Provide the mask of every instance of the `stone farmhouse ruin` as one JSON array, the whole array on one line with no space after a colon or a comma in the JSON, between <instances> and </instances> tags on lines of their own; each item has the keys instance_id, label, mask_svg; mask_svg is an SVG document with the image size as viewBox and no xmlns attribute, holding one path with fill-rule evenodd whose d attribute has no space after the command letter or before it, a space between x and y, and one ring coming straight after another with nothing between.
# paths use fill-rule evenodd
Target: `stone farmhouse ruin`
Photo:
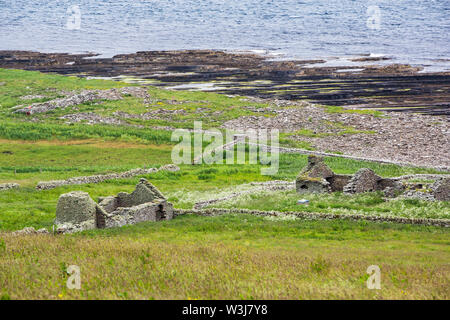
<instances>
[{"instance_id":1,"label":"stone farmhouse ruin","mask_svg":"<svg viewBox=\"0 0 450 320\"><path fill-rule=\"evenodd\" d=\"M299 174L296 179L296 190L298 194L312 193L343 192L347 194L351 194L367 192L382 191L386 197L395 197L401 195L419 198L425 200L429 200L450 201L450 178L441 178L431 185L408 183L402 182L400 178L383 178L375 174L373 170L366 168L362 168L353 175L344 175L334 173L324 162L322 157L314 156L309 156L307 165Z\"/></svg>"},{"instance_id":2,"label":"stone farmhouse ruin","mask_svg":"<svg viewBox=\"0 0 450 320\"><path fill-rule=\"evenodd\" d=\"M136 189L131 193L121 192L116 196L101 197L98 204L90 198L88 193L79 191L75 191L61 195L58 200L55 223L57 227L56 230L59 233L69 233L92 229L118 227L130 224L134 224L145 221L152 221L169 220L173 218L173 207L156 187L145 179L140 179L140 182L136 185Z\"/></svg>"}]
</instances>

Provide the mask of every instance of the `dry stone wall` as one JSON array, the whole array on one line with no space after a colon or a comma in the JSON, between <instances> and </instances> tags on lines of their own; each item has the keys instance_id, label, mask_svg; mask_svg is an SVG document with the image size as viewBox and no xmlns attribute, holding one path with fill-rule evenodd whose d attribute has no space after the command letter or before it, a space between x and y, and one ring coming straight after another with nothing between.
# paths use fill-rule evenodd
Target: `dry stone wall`
<instances>
[{"instance_id":1,"label":"dry stone wall","mask_svg":"<svg viewBox=\"0 0 450 320\"><path fill-rule=\"evenodd\" d=\"M119 179L123 179L141 175L144 175L161 171L178 171L179 167L173 164L169 164L161 167L159 169L155 168L145 169L139 168L120 173L115 173L100 175L85 176L79 177L75 177L64 180L56 180L43 182L39 182L36 187L37 190L47 190L55 188L66 185L76 185L94 183L100 183L107 180Z\"/></svg>"},{"instance_id":2,"label":"dry stone wall","mask_svg":"<svg viewBox=\"0 0 450 320\"><path fill-rule=\"evenodd\" d=\"M5 184L0 184L0 191L4 191L12 189L16 189L20 187L19 184L15 183L3 183Z\"/></svg>"},{"instance_id":3,"label":"dry stone wall","mask_svg":"<svg viewBox=\"0 0 450 320\"><path fill-rule=\"evenodd\" d=\"M340 175L336 174L323 162L323 158L315 156L309 156L307 166L301 171L296 180L296 189L299 194L310 193L320 193L340 191L349 194L379 191L382 191L386 197L391 198L401 195L406 198L413 198L432 201L434 200L445 201L450 201L450 177L447 175L412 175L393 178L383 178L377 175L373 170L366 168L362 168L353 175ZM437 178L437 181L428 188L423 188L424 184L413 184L401 181L411 178Z\"/></svg>"}]
</instances>

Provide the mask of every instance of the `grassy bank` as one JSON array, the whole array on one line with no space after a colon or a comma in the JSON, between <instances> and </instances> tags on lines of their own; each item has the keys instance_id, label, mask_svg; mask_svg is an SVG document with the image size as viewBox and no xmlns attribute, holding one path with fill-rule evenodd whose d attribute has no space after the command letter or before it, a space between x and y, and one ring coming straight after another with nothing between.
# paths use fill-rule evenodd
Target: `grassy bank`
<instances>
[{"instance_id":1,"label":"grassy bank","mask_svg":"<svg viewBox=\"0 0 450 320\"><path fill-rule=\"evenodd\" d=\"M448 231L441 228L333 221L273 221L258 217L237 215L210 218L191 216L180 217L174 220L160 223L144 223L140 225L68 236L40 236L16 237L3 234L0 250L0 294L3 298L64 299L267 299L449 299L449 260ZM72 263L81 267L81 290L68 290L65 285L68 276L64 271ZM382 290L370 290L366 288L367 266L380 265Z\"/></svg>"}]
</instances>

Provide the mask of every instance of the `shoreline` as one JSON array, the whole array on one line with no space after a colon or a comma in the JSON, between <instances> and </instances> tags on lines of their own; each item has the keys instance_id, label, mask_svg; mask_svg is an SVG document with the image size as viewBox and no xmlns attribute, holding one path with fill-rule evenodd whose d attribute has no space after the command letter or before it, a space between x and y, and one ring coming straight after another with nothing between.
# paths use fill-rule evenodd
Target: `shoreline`
<instances>
[{"instance_id":1,"label":"shoreline","mask_svg":"<svg viewBox=\"0 0 450 320\"><path fill-rule=\"evenodd\" d=\"M27 51L0 51L0 68L9 68L31 70L94 78L104 78L132 83L147 84L172 89L211 91L233 95L252 96L260 98L271 98L287 100L304 100L330 106L340 106L349 108L421 113L432 115L450 115L450 72L440 72L426 73L420 68L402 64L389 63L388 57L368 55L353 59L356 66L342 65L329 66L325 60L271 60L266 56L255 53L233 53L216 50L182 50L178 51L147 51L117 55L111 58L100 58L94 53L78 54L56 53L43 53Z\"/></svg>"}]
</instances>

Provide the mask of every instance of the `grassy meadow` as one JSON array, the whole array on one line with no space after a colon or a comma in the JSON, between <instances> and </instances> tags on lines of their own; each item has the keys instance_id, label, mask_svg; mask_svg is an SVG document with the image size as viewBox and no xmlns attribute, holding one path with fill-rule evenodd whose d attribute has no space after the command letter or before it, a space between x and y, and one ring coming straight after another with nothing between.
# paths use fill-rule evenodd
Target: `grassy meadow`
<instances>
[{"instance_id":1,"label":"grassy meadow","mask_svg":"<svg viewBox=\"0 0 450 320\"><path fill-rule=\"evenodd\" d=\"M75 190L87 191L95 201L98 197L132 191L140 177L37 191L34 186L40 181L124 171L140 167L156 167L171 163L171 152L175 142L171 141L171 132L157 127L192 128L194 120L202 120L205 128L217 128L225 121L245 115L262 115L254 110L269 105L211 93L166 90L148 86L151 102L129 96L117 101L99 101L30 116L13 113L11 107L63 97L65 92L131 86L125 83L105 80L91 80L34 72L0 69L0 183L17 182L21 188L0 192L0 299L449 299L450 234L447 228L366 222L301 220L288 217L270 218L231 214L217 217L179 216L174 220L66 235L16 236L9 232L29 226L52 229L58 197L63 193ZM279 171L271 176L261 175L261 165L181 165L178 172L163 171L143 176L157 186L177 208L190 209L197 201L212 199L241 190L252 182L275 180L293 181L307 162L307 156L281 153ZM298 211L446 219L450 218L450 203L398 199L386 201L379 192L352 196L340 194L300 196L310 200L308 208L295 205L299 197L293 190L249 194L214 204L213 207L287 211ZM130 127L83 123L67 124L60 116L80 112L94 112L103 116L112 116L116 111L137 114L163 109L185 111L146 120L128 119ZM326 157L325 161L336 173L351 174L367 166L383 177L420 173L440 173L434 170ZM366 288L367 266L380 265L382 278L382 290L370 290ZM82 290L68 290L66 267L73 264L81 266ZM287 145L302 145L284 135L281 142ZM29 101L21 98L28 95L40 96ZM328 112L345 112L337 108L330 108Z\"/></svg>"}]
</instances>

